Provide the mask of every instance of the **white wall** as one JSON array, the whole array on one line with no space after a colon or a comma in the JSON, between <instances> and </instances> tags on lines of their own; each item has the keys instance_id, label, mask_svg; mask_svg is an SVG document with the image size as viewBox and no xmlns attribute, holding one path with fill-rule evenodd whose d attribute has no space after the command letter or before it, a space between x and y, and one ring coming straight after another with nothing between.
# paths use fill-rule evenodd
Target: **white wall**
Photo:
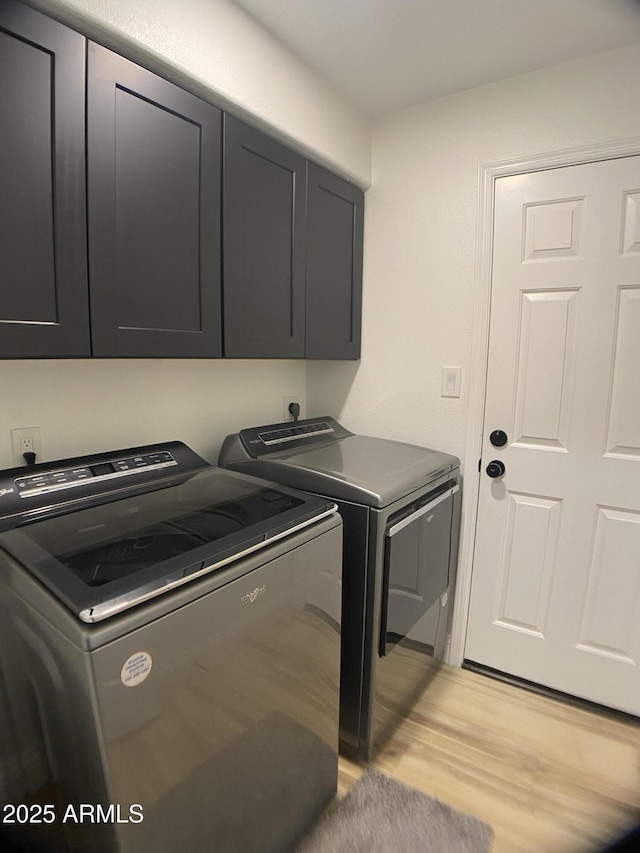
<instances>
[{"instance_id":1,"label":"white wall","mask_svg":"<svg viewBox=\"0 0 640 853\"><path fill-rule=\"evenodd\" d=\"M295 144L300 150L365 187L370 184L370 122L364 115L241 9L229 0L26 0L32 5L134 59L144 61L145 56L158 57L168 70L187 74L203 94L210 93L213 100L241 117L245 115L274 134Z\"/></svg>"},{"instance_id":2,"label":"white wall","mask_svg":"<svg viewBox=\"0 0 640 853\"><path fill-rule=\"evenodd\" d=\"M249 425L282 420L283 396L298 396L304 405L306 380L304 361L45 360L41 361L0 361L0 468L12 466L10 429L39 425L43 441L40 461L170 439L183 440L214 462L222 439L229 432ZM252 113L279 136L290 140L322 162L365 185L370 181L370 128L367 120L233 3L218 0L30 0L34 6L141 61L145 55L159 56L169 72L173 68L197 81L199 87L219 103L233 105L237 114Z\"/></svg>"},{"instance_id":3,"label":"white wall","mask_svg":"<svg viewBox=\"0 0 640 853\"><path fill-rule=\"evenodd\" d=\"M362 364L310 363L307 369L307 401L309 413L335 412L352 431L400 439L430 446L465 456L472 334L479 164L640 135L640 44L477 88L388 115L374 125L372 151L373 187L366 193ZM463 392L460 400L440 397L442 366L463 367Z\"/></svg>"},{"instance_id":4,"label":"white wall","mask_svg":"<svg viewBox=\"0 0 640 853\"><path fill-rule=\"evenodd\" d=\"M42 461L169 440L182 440L212 463L216 462L220 444L226 435L246 426L283 420L283 396L298 396L305 405L305 370L303 361L177 360L85 360L0 361L0 468L12 467L10 433L12 428L40 426L42 443Z\"/></svg>"}]
</instances>

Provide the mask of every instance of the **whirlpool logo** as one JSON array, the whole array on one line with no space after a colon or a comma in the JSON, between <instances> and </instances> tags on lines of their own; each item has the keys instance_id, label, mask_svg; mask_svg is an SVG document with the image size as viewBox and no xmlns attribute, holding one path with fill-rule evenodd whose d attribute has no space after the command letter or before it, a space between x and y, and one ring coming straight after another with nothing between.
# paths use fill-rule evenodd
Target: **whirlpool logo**
<instances>
[{"instance_id":1,"label":"whirlpool logo","mask_svg":"<svg viewBox=\"0 0 640 853\"><path fill-rule=\"evenodd\" d=\"M12 488L4 488L0 489L0 496L4 496L5 495L14 493L14 489Z\"/></svg>"},{"instance_id":2,"label":"whirlpool logo","mask_svg":"<svg viewBox=\"0 0 640 853\"><path fill-rule=\"evenodd\" d=\"M257 588L241 597L241 602L244 604L253 604L257 598L265 594L266 592L266 586L264 585Z\"/></svg>"}]
</instances>

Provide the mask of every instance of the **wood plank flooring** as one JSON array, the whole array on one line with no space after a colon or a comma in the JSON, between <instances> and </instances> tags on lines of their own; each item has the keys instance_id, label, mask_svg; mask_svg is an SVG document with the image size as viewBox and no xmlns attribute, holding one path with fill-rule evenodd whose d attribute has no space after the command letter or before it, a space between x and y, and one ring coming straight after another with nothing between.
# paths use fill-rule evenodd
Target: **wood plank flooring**
<instances>
[{"instance_id":1,"label":"wood plank flooring","mask_svg":"<svg viewBox=\"0 0 640 853\"><path fill-rule=\"evenodd\" d=\"M593 853L640 819L640 725L579 708L470 671L443 665L412 711L371 763L374 767L458 809L481 818L492 826L495 834L492 853ZM339 794L345 794L362 773L365 767L340 757Z\"/></svg>"}]
</instances>

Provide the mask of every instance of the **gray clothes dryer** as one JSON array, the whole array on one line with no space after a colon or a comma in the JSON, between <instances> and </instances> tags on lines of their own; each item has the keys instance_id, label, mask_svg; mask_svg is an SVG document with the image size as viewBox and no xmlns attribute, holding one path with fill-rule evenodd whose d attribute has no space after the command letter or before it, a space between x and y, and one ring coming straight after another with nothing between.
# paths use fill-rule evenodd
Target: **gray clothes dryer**
<instances>
[{"instance_id":1,"label":"gray clothes dryer","mask_svg":"<svg viewBox=\"0 0 640 853\"><path fill-rule=\"evenodd\" d=\"M334 504L247 476L212 468L181 443L173 443L0 472L0 732L2 798L22 820L4 826L25 849L79 853L240 853L290 850L336 790L337 772L340 605L341 521Z\"/></svg>"},{"instance_id":2,"label":"gray clothes dryer","mask_svg":"<svg viewBox=\"0 0 640 853\"><path fill-rule=\"evenodd\" d=\"M342 601L342 641L340 694L340 748L343 753L368 760L411 707L428 682L443 654L457 562L461 491L458 458L448 454L405 443L352 434L329 416L247 429L226 438L219 457L219 466L250 473L337 501L344 526Z\"/></svg>"}]
</instances>

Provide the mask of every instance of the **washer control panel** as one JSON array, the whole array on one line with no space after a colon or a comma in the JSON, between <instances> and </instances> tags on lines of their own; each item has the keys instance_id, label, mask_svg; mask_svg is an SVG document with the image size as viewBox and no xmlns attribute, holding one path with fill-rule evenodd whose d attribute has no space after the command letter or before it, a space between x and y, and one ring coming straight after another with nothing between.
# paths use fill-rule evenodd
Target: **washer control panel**
<instances>
[{"instance_id":1,"label":"washer control panel","mask_svg":"<svg viewBox=\"0 0 640 853\"><path fill-rule=\"evenodd\" d=\"M79 504L99 502L110 499L111 493L131 488L143 488L164 478L172 478L212 467L206 461L182 442L172 441L129 448L0 470L0 529L8 529L16 524L16 518L28 519L55 511L58 506L72 501Z\"/></svg>"},{"instance_id":2,"label":"washer control panel","mask_svg":"<svg viewBox=\"0 0 640 853\"><path fill-rule=\"evenodd\" d=\"M134 456L82 466L15 478L14 483L16 491L21 498L72 488L90 481L95 484L120 477L138 473L142 470L158 470L177 465L176 461L170 452L162 451L157 453Z\"/></svg>"}]
</instances>

